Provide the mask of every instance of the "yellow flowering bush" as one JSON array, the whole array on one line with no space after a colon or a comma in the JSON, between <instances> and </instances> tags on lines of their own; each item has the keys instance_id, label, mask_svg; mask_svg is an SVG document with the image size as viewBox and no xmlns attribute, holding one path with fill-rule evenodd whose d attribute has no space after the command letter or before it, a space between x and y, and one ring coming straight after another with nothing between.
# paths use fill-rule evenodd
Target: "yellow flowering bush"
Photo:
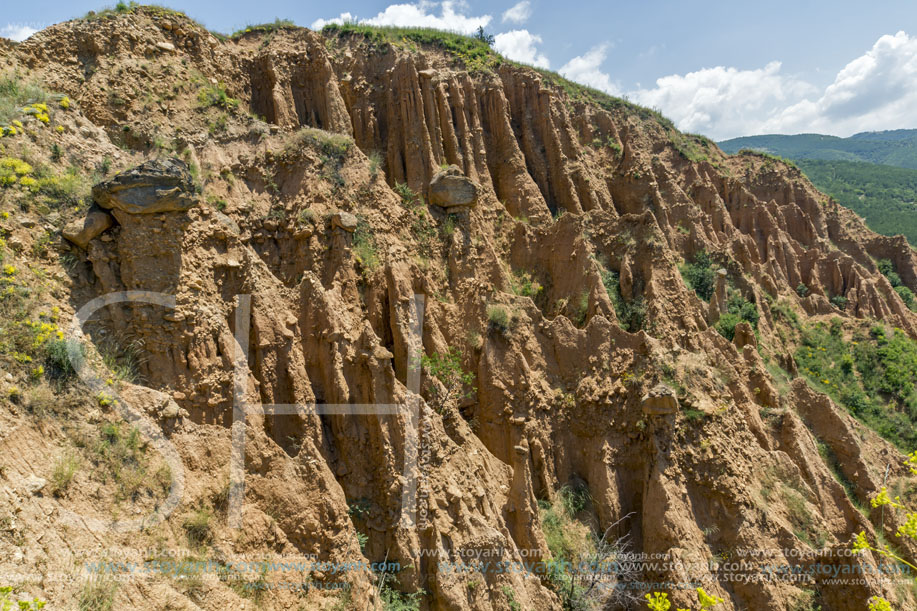
<instances>
[{"instance_id":1,"label":"yellow flowering bush","mask_svg":"<svg viewBox=\"0 0 917 611\"><path fill-rule=\"evenodd\" d=\"M671 603L668 599L668 593L653 592L645 595L647 601L648 609L651 611L668 611L671 607Z\"/></svg>"},{"instance_id":2,"label":"yellow flowering bush","mask_svg":"<svg viewBox=\"0 0 917 611\"><path fill-rule=\"evenodd\" d=\"M2 211L4 212L0 212L0 219L7 220L9 219L9 215L10 216L8 211Z\"/></svg>"},{"instance_id":3,"label":"yellow flowering bush","mask_svg":"<svg viewBox=\"0 0 917 611\"><path fill-rule=\"evenodd\" d=\"M702 610L710 609L719 604L724 602L724 599L707 594L702 588L698 587L697 592L700 605Z\"/></svg>"},{"instance_id":4,"label":"yellow flowering bush","mask_svg":"<svg viewBox=\"0 0 917 611\"><path fill-rule=\"evenodd\" d=\"M71 103L68 96L64 96L59 102L59 106L63 109L66 110L70 108Z\"/></svg>"},{"instance_id":5,"label":"yellow flowering bush","mask_svg":"<svg viewBox=\"0 0 917 611\"><path fill-rule=\"evenodd\" d=\"M868 606L868 611L894 611L890 603L890 602L883 598L878 596L874 596L869 599Z\"/></svg>"},{"instance_id":6,"label":"yellow flowering bush","mask_svg":"<svg viewBox=\"0 0 917 611\"><path fill-rule=\"evenodd\" d=\"M889 545L871 545L864 530L856 535L851 543L851 548L854 554L859 554L867 551L871 551L909 567L913 571L917 571L917 567L893 552ZM900 496L891 497L884 485L870 500L870 504L874 508L889 506L892 511L896 509L907 509L900 501ZM896 537L906 537L917 541L917 512L907 512L904 523L897 528ZM874 596L868 600L868 611L891 611L892 607L888 601L881 597ZM917 451L909 454L903 464L908 467L912 474L917 474Z\"/></svg>"},{"instance_id":7,"label":"yellow flowering bush","mask_svg":"<svg viewBox=\"0 0 917 611\"><path fill-rule=\"evenodd\" d=\"M671 607L671 602L668 598L668 594L663 592L653 592L645 595L649 611L668 611ZM700 605L699 610L704 611L711 609L724 602L724 599L707 594L702 588L698 587L696 591ZM688 609L680 608L675 611L691 611Z\"/></svg>"},{"instance_id":8,"label":"yellow flowering bush","mask_svg":"<svg viewBox=\"0 0 917 611\"><path fill-rule=\"evenodd\" d=\"M26 175L32 173L33 167L26 162L20 159L8 157L0 158L0 168L9 170L18 175Z\"/></svg>"},{"instance_id":9,"label":"yellow flowering bush","mask_svg":"<svg viewBox=\"0 0 917 611\"><path fill-rule=\"evenodd\" d=\"M65 131L65 127L62 125L57 125L55 129L58 133L64 133Z\"/></svg>"},{"instance_id":10,"label":"yellow flowering bush","mask_svg":"<svg viewBox=\"0 0 917 611\"><path fill-rule=\"evenodd\" d=\"M17 271L16 267L10 264L8 264L3 266L3 272L5 276L11 277L15 276Z\"/></svg>"},{"instance_id":11,"label":"yellow flowering bush","mask_svg":"<svg viewBox=\"0 0 917 611\"><path fill-rule=\"evenodd\" d=\"M25 181L26 188L32 188L37 185L37 181L33 178L29 176L35 170L30 164L21 159L10 157L0 158L0 185L5 186L10 186L18 182Z\"/></svg>"},{"instance_id":12,"label":"yellow flowering bush","mask_svg":"<svg viewBox=\"0 0 917 611\"><path fill-rule=\"evenodd\" d=\"M870 500L870 503L873 508L877 508L882 506L889 505L895 508L904 508L899 502L901 497L897 496L892 499L888 494L886 487L884 486L879 489L881 490Z\"/></svg>"},{"instance_id":13,"label":"yellow flowering bush","mask_svg":"<svg viewBox=\"0 0 917 611\"><path fill-rule=\"evenodd\" d=\"M32 330L34 339L33 344L33 348L39 348L54 336L61 340L63 333L54 322L42 322L26 321L26 325Z\"/></svg>"},{"instance_id":14,"label":"yellow flowering bush","mask_svg":"<svg viewBox=\"0 0 917 611\"><path fill-rule=\"evenodd\" d=\"M113 404L114 401L112 397L103 391L98 394L97 399L99 406L103 407L107 407Z\"/></svg>"},{"instance_id":15,"label":"yellow flowering bush","mask_svg":"<svg viewBox=\"0 0 917 611\"><path fill-rule=\"evenodd\" d=\"M38 192L38 181L34 178L30 176L25 176L20 179L19 183L22 187L34 192Z\"/></svg>"},{"instance_id":16,"label":"yellow flowering bush","mask_svg":"<svg viewBox=\"0 0 917 611\"><path fill-rule=\"evenodd\" d=\"M21 129L23 128L23 125L21 121L17 120L14 120L10 123L15 127Z\"/></svg>"}]
</instances>

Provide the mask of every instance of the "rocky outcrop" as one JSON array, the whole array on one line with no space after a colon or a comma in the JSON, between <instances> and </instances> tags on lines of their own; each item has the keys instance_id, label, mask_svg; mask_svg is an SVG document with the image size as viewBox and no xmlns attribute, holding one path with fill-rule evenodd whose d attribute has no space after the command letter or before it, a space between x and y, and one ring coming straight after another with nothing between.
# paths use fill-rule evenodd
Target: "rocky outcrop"
<instances>
[{"instance_id":1,"label":"rocky outcrop","mask_svg":"<svg viewBox=\"0 0 917 611\"><path fill-rule=\"evenodd\" d=\"M333 227L341 229L349 233L353 233L356 229L358 224L358 220L356 216L350 213L344 212L336 212L331 217L331 222Z\"/></svg>"},{"instance_id":2,"label":"rocky outcrop","mask_svg":"<svg viewBox=\"0 0 917 611\"><path fill-rule=\"evenodd\" d=\"M92 197L101 208L112 209L131 214L150 214L185 211L197 204L192 177L187 164L180 160L172 158L170 159L149 161L117 175L112 179L95 185L92 190Z\"/></svg>"},{"instance_id":3,"label":"rocky outcrop","mask_svg":"<svg viewBox=\"0 0 917 611\"><path fill-rule=\"evenodd\" d=\"M449 209L474 206L477 201L480 186L463 175L459 167L453 164L435 174L430 182L430 203Z\"/></svg>"},{"instance_id":4,"label":"rocky outcrop","mask_svg":"<svg viewBox=\"0 0 917 611\"><path fill-rule=\"evenodd\" d=\"M62 231L63 237L81 248L85 249L91 241L113 226L114 220L109 213L93 205L82 220L75 220L67 224Z\"/></svg>"},{"instance_id":5,"label":"rocky outcrop","mask_svg":"<svg viewBox=\"0 0 917 611\"><path fill-rule=\"evenodd\" d=\"M649 415L663 415L672 414L678 411L679 406L675 391L669 387L663 384L656 384L647 394L643 396L641 404L643 412Z\"/></svg>"},{"instance_id":6,"label":"rocky outcrop","mask_svg":"<svg viewBox=\"0 0 917 611\"><path fill-rule=\"evenodd\" d=\"M135 9L103 19L52 26L7 52L71 97L87 135L65 141L97 164L110 155L118 168L134 166L148 156L156 136L171 141L199 168L206 205L199 205L186 166L175 160L144 163L95 188L121 225L102 239L88 239L58 292L72 311L100 295L137 290L175 296L173 309L133 302L99 311L94 338L137 338L141 387L111 381L174 442L188 471L183 509L161 531L111 538L112 545L185 544L184 521L193 510L212 511L212 555L311 556L333 563L399 562L402 570L386 579L387 587L422 594L422 609L574 608L565 591L524 565L552 553L541 526L545 506L578 489L586 500L579 526L625 542L634 553L666 555L691 567L633 576L638 582L694 582L725 599L721 609L793 608L803 594L794 581L724 581L713 559L742 550L775 550L770 566L845 547L854 532L876 530L848 499L817 444L827 443L862 502L900 455L799 380L787 388L783 376L795 377L795 332L785 317L806 322L837 316L849 327L877 318L917 337L915 318L876 269L872 257L890 258L913 289L915 259L906 243L873 235L861 222L821 196L793 168L756 156L726 157L711 144L679 134L644 110L556 85L555 77L508 63L469 67L440 47L278 27L268 35L258 29L222 43L194 23L158 9ZM303 575L315 586L304 596L267 588L262 602L269 608L371 608L379 601L378 578L360 569ZM156 575L151 583L126 583L117 603L126 608L150 595L159 607L242 607L247 601L218 578L192 594ZM246 434L244 528L231 530L223 503L232 440ZM722 266L710 304L701 300L683 283L678 266L702 250ZM710 327L727 308L730 291L741 293L760 313L756 329L742 322L730 342ZM64 528L50 499L32 513L48 533L65 532L73 549L95 553L99 541L78 524ZM815 585L830 609L858 610L883 585ZM517 571L444 571L484 554L521 568ZM628 608L643 604L610 587L587 602L601 608ZM32 569L70 545L25 542ZM200 108L202 87L222 87L235 105ZM33 239L23 224L7 241L12 253L30 253ZM94 392L72 419L92 421L100 404ZM94 487L79 487L63 503L93 503ZM692 591L671 591L673 607L696 607ZM20 449L44 441L38 432L6 439ZM163 101L146 107L131 88L148 88ZM302 414L277 416L269 406L310 406ZM322 591L346 581L350 603ZM62 602L79 596L65 583L52 593ZM844 558L854 568L871 567L869 558ZM837 294L849 299L843 312L828 301ZM239 427L239 395L247 418Z\"/></svg>"}]
</instances>

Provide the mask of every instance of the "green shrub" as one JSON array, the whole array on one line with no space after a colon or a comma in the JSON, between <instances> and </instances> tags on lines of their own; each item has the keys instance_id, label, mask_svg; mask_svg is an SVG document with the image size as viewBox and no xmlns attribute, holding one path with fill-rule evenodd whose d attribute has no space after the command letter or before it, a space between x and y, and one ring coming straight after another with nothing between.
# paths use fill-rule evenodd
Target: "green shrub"
<instances>
[{"instance_id":1,"label":"green shrub","mask_svg":"<svg viewBox=\"0 0 917 611\"><path fill-rule=\"evenodd\" d=\"M270 22L259 24L249 25L239 30L235 31L230 34L230 38L239 38L245 35L253 32L260 33L271 33L283 29L298 28L293 20L276 18L274 22Z\"/></svg>"},{"instance_id":2,"label":"green shrub","mask_svg":"<svg viewBox=\"0 0 917 611\"><path fill-rule=\"evenodd\" d=\"M893 287L898 286L901 284L900 276L896 272L894 264L888 259L881 259L877 261L878 270L889 280Z\"/></svg>"},{"instance_id":3,"label":"green shrub","mask_svg":"<svg viewBox=\"0 0 917 611\"><path fill-rule=\"evenodd\" d=\"M571 320L576 326L581 327L585 324L588 312L589 294L586 290L577 295L572 304Z\"/></svg>"},{"instance_id":4,"label":"green shrub","mask_svg":"<svg viewBox=\"0 0 917 611\"><path fill-rule=\"evenodd\" d=\"M354 144L353 139L344 134L335 133L312 127L303 127L294 135L292 140L287 146L288 151L295 150L303 145L307 145L318 150L325 156L322 162L334 161L340 165Z\"/></svg>"},{"instance_id":5,"label":"green shrub","mask_svg":"<svg viewBox=\"0 0 917 611\"><path fill-rule=\"evenodd\" d=\"M488 328L506 335L511 329L512 325L512 319L507 309L501 305L489 305L486 310L488 322Z\"/></svg>"},{"instance_id":6,"label":"green shrub","mask_svg":"<svg viewBox=\"0 0 917 611\"><path fill-rule=\"evenodd\" d=\"M23 107L37 103L47 103L51 94L38 84L32 81L26 81L17 73L13 72L0 76L0 124L8 125L22 114Z\"/></svg>"},{"instance_id":7,"label":"green shrub","mask_svg":"<svg viewBox=\"0 0 917 611\"><path fill-rule=\"evenodd\" d=\"M77 607L79 611L112 611L114 608L114 599L119 585L117 581L106 575L100 575L92 577L86 582L80 592L77 603Z\"/></svg>"},{"instance_id":8,"label":"green shrub","mask_svg":"<svg viewBox=\"0 0 917 611\"><path fill-rule=\"evenodd\" d=\"M802 342L795 355L800 374L806 377L812 386L827 394L882 436L906 451L917 450L917 370L917 343L900 330L896 329L890 333L880 326L874 326L868 334L856 333L848 343L837 325L828 326L821 322L803 328Z\"/></svg>"},{"instance_id":9,"label":"green shrub","mask_svg":"<svg viewBox=\"0 0 917 611\"><path fill-rule=\"evenodd\" d=\"M205 507L201 507L185 521L182 525L190 544L194 546L200 546L208 544L212 539L212 531L210 523L212 516L211 511Z\"/></svg>"},{"instance_id":10,"label":"green shrub","mask_svg":"<svg viewBox=\"0 0 917 611\"><path fill-rule=\"evenodd\" d=\"M68 488L80 466L80 462L78 457L72 454L65 454L56 462L50 478L51 490L54 495L59 495Z\"/></svg>"},{"instance_id":11,"label":"green shrub","mask_svg":"<svg viewBox=\"0 0 917 611\"><path fill-rule=\"evenodd\" d=\"M357 226L353 234L353 251L355 258L362 266L364 276L369 276L378 268L380 263L377 251L376 241L374 233L366 219L361 216L358 219Z\"/></svg>"},{"instance_id":12,"label":"green shrub","mask_svg":"<svg viewBox=\"0 0 917 611\"><path fill-rule=\"evenodd\" d=\"M198 94L198 101L201 106L205 108L210 107L218 107L227 110L235 110L239 105L239 100L229 96L222 82L217 85L210 85L202 88Z\"/></svg>"},{"instance_id":13,"label":"green shrub","mask_svg":"<svg viewBox=\"0 0 917 611\"><path fill-rule=\"evenodd\" d=\"M727 312L721 315L715 326L716 331L731 342L734 338L736 325L743 321L749 322L754 329L757 329L757 325L759 318L759 313L754 303L749 302L737 291L732 291L727 301Z\"/></svg>"},{"instance_id":14,"label":"green shrub","mask_svg":"<svg viewBox=\"0 0 917 611\"><path fill-rule=\"evenodd\" d=\"M9 599L13 589L11 586L4 586L0 588L0 610L5 611L12 609L14 604L19 611L39 611L46 606L46 602L36 598L28 600Z\"/></svg>"},{"instance_id":15,"label":"green shrub","mask_svg":"<svg viewBox=\"0 0 917 611\"><path fill-rule=\"evenodd\" d=\"M511 587L503 585L502 592L506 598L510 611L522 611L522 607L520 603L516 600L515 595L515 591ZM478 29L483 30L483 27Z\"/></svg>"},{"instance_id":16,"label":"green shrub","mask_svg":"<svg viewBox=\"0 0 917 611\"><path fill-rule=\"evenodd\" d=\"M587 486L581 480L561 487L558 492L564 508L568 516L574 517L591 505L592 499L591 494Z\"/></svg>"},{"instance_id":17,"label":"green shrub","mask_svg":"<svg viewBox=\"0 0 917 611\"><path fill-rule=\"evenodd\" d=\"M416 204L419 197L417 193L412 190L406 183L396 183L393 189L400 197L403 205L410 207Z\"/></svg>"},{"instance_id":18,"label":"green shrub","mask_svg":"<svg viewBox=\"0 0 917 611\"><path fill-rule=\"evenodd\" d=\"M603 284L615 310L619 325L625 330L634 333L643 328L646 320L646 305L643 297L639 296L627 302L621 294L619 272L608 270L603 267L600 271Z\"/></svg>"},{"instance_id":19,"label":"green shrub","mask_svg":"<svg viewBox=\"0 0 917 611\"><path fill-rule=\"evenodd\" d=\"M540 283L533 279L531 274L527 272L513 272L511 279L511 288L514 294L527 297L534 299L541 293L544 287Z\"/></svg>"},{"instance_id":20,"label":"green shrub","mask_svg":"<svg viewBox=\"0 0 917 611\"><path fill-rule=\"evenodd\" d=\"M735 328L738 323L742 322L742 318L736 314L727 312L721 315L715 326L716 331L731 342L734 338L735 332Z\"/></svg>"},{"instance_id":21,"label":"green shrub","mask_svg":"<svg viewBox=\"0 0 917 611\"><path fill-rule=\"evenodd\" d=\"M301 211L298 216L298 220L300 225L305 225L307 224L316 225L318 221L318 216L316 212L310 208L306 208Z\"/></svg>"},{"instance_id":22,"label":"green shrub","mask_svg":"<svg viewBox=\"0 0 917 611\"><path fill-rule=\"evenodd\" d=\"M50 376L65 379L71 377L81 368L85 360L85 347L77 340L51 339L45 345L46 363L49 367Z\"/></svg>"},{"instance_id":23,"label":"green shrub","mask_svg":"<svg viewBox=\"0 0 917 611\"><path fill-rule=\"evenodd\" d=\"M808 295L809 289L804 283L800 283L796 288L796 291L800 298L804 298Z\"/></svg>"},{"instance_id":24,"label":"green shrub","mask_svg":"<svg viewBox=\"0 0 917 611\"><path fill-rule=\"evenodd\" d=\"M907 286L898 286L894 289L907 307L913 311L917 311L917 301L913 292Z\"/></svg>"},{"instance_id":25,"label":"green shrub","mask_svg":"<svg viewBox=\"0 0 917 611\"><path fill-rule=\"evenodd\" d=\"M422 590L412 593L402 593L397 591L386 584L380 589L383 611L419 611L424 592Z\"/></svg>"},{"instance_id":26,"label":"green shrub","mask_svg":"<svg viewBox=\"0 0 917 611\"><path fill-rule=\"evenodd\" d=\"M834 295L830 300L832 304L836 307L841 310L845 310L847 306L848 302L847 298L842 295Z\"/></svg>"},{"instance_id":27,"label":"green shrub","mask_svg":"<svg viewBox=\"0 0 917 611\"><path fill-rule=\"evenodd\" d=\"M705 301L709 301L712 296L715 289L716 277L716 272L713 261L705 251L700 251L695 256L692 262L681 265L679 269L684 280L688 287L694 290L698 297Z\"/></svg>"},{"instance_id":28,"label":"green shrub","mask_svg":"<svg viewBox=\"0 0 917 611\"><path fill-rule=\"evenodd\" d=\"M687 421L693 423L702 421L706 417L706 413L700 410L692 408L685 408L682 412L685 417Z\"/></svg>"},{"instance_id":29,"label":"green shrub","mask_svg":"<svg viewBox=\"0 0 917 611\"><path fill-rule=\"evenodd\" d=\"M372 179L375 180L377 177L381 168L383 160L381 154L377 151L371 151L368 157L369 161L369 172Z\"/></svg>"},{"instance_id":30,"label":"green shrub","mask_svg":"<svg viewBox=\"0 0 917 611\"><path fill-rule=\"evenodd\" d=\"M454 346L445 353L434 353L428 356L424 354L421 358L422 367L426 370L429 375L437 379L445 387L446 397L439 397L435 385L433 392L434 397L439 404L448 399L459 400L472 394L476 390L471 386L474 381L474 374L463 369L461 362L462 358L460 353ZM469 391L464 391L466 387L470 387Z\"/></svg>"},{"instance_id":31,"label":"green shrub","mask_svg":"<svg viewBox=\"0 0 917 611\"><path fill-rule=\"evenodd\" d=\"M373 46L381 49L391 45L416 49L416 45L431 46L441 49L463 63L469 72L489 71L501 63L501 57L493 51L488 43L488 34L484 33L482 37L468 36L432 28L387 26L373 26L365 24L345 23L343 24L328 24L322 30L322 34L327 37L341 37L360 36Z\"/></svg>"}]
</instances>

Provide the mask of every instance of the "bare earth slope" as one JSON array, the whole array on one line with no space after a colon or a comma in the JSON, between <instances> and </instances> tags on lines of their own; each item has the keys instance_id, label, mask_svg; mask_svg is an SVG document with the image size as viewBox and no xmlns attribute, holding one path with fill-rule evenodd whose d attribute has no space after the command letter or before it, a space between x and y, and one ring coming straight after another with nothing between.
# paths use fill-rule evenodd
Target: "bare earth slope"
<instances>
[{"instance_id":1,"label":"bare earth slope","mask_svg":"<svg viewBox=\"0 0 917 611\"><path fill-rule=\"evenodd\" d=\"M0 356L0 566L19 591L70 609L90 595L114 597L116 609L368 608L403 591L430 609L560 609L571 600L563 579L531 565L559 555L554 520L625 541L631 552L668 558L629 575L615 569L604 583L647 581L681 607L696 606L696 585L723 599L722 609L862 609L871 594L914 605L910 592L874 578L838 584L817 570L807 579L744 579L778 565L875 567L876 558L846 554L854 533L893 535L902 518L868 511L868 498L883 485L910 485L901 452L799 377L795 356L803 325L838 318L846 336L877 321L917 340L917 319L875 264L888 258L905 286L917 290L917 257L904 240L873 234L854 214L819 194L797 170L759 155L727 156L709 142L679 134L652 113L622 103L603 106L531 69L501 62L473 66L439 47L292 28L258 30L223 41L176 13L140 8L128 14L58 24L0 52L3 73L69 96L69 108L50 101L48 126L25 113L21 132L1 139L4 154L62 176L70 164L87 185L155 157L185 159L202 191L191 210L140 214L114 209L112 226L80 248L58 238L63 227L86 216L87 200L50 205L55 196L17 186L0 189L7 283L20 296L4 305L8 333L25 319L68 327L70 316L91 299L116 291L139 290L175 295L175 309L138 303L108 306L87 327L100 354L117 344L119 358L86 357L101 372L128 358L137 375L113 376L102 391L51 377L9 350ZM263 415L260 404L409 404L414 295L424 295L422 350L427 356L455 353L470 378L459 392L424 368L419 422L406 415ZM155 443L131 439L117 408L121 402L134 406L177 450L184 476L182 502L164 521L131 533L99 528L98 523L142 517L165 501L177 469L164 467ZM130 567L88 582L87 561L160 559L165 552L222 566L192 576ZM705 252L725 271L709 304L686 285L678 266ZM232 433L246 431L242 528L233 528L228 508ZM576 605L642 609L642 591L607 588L577 589ZM758 328L737 324L732 342L713 328L726 311L727 292L755 306ZM477 185L475 204L446 209L458 188L439 192L430 184L450 163L458 186ZM232 573L231 561L312 557L328 564ZM417 522L402 520L404 486L417 480ZM233 412L233 366L241 367L244 425ZM54 489L62 456L81 464L70 483ZM235 357L238 325L250 325L247 359ZM571 490L589 492L571 512L558 509ZM237 295L253 295L250 317L236 318ZM420 433L417 461L404 461L415 431ZM369 562L398 562L382 579ZM913 561L917 548L896 540L899 552Z\"/></svg>"}]
</instances>

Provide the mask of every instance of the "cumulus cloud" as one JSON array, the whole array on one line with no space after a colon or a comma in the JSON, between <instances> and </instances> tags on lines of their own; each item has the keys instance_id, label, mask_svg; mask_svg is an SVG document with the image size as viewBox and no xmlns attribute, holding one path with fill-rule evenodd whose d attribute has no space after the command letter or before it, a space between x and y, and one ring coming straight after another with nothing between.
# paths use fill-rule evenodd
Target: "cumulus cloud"
<instances>
[{"instance_id":1,"label":"cumulus cloud","mask_svg":"<svg viewBox=\"0 0 917 611\"><path fill-rule=\"evenodd\" d=\"M808 98L786 108L776 117L765 124L764 129L818 131L847 135L857 132L917 126L917 39L901 31L894 35L884 35L863 55L848 63L837 75L833 83L816 99Z\"/></svg>"},{"instance_id":2,"label":"cumulus cloud","mask_svg":"<svg viewBox=\"0 0 917 611\"><path fill-rule=\"evenodd\" d=\"M325 25L334 24L341 25L344 23L350 23L356 21L355 17L349 12L344 12L338 17L327 19L318 18L311 24L310 28L314 30L321 30Z\"/></svg>"},{"instance_id":3,"label":"cumulus cloud","mask_svg":"<svg viewBox=\"0 0 917 611\"><path fill-rule=\"evenodd\" d=\"M587 53L573 58L560 68L559 73L569 79L595 88L610 94L617 94L618 88L612 81L610 76L602 71L601 67L607 56L608 44L604 43L590 49Z\"/></svg>"},{"instance_id":4,"label":"cumulus cloud","mask_svg":"<svg viewBox=\"0 0 917 611\"><path fill-rule=\"evenodd\" d=\"M20 24L8 24L0 28L0 37L10 39L19 42L26 39L38 31L38 30L29 26Z\"/></svg>"},{"instance_id":5,"label":"cumulus cloud","mask_svg":"<svg viewBox=\"0 0 917 611\"><path fill-rule=\"evenodd\" d=\"M721 67L703 69L683 75L671 75L657 79L655 88L638 90L630 93L629 97L641 104L659 109L673 120L680 129L691 132L698 132L719 139L760 130L766 121L774 118L779 109L798 101L805 95L814 93L814 88L806 83L781 74L781 63L774 61L760 69L749 70Z\"/></svg>"},{"instance_id":6,"label":"cumulus cloud","mask_svg":"<svg viewBox=\"0 0 917 611\"><path fill-rule=\"evenodd\" d=\"M549 59L535 47L543 41L540 36L532 34L526 30L513 30L495 35L494 48L497 52L510 59L538 67L549 68Z\"/></svg>"},{"instance_id":7,"label":"cumulus cloud","mask_svg":"<svg viewBox=\"0 0 917 611\"><path fill-rule=\"evenodd\" d=\"M528 20L532 12L530 0L522 0L505 11L502 15L502 22L509 22L521 24Z\"/></svg>"},{"instance_id":8,"label":"cumulus cloud","mask_svg":"<svg viewBox=\"0 0 917 611\"><path fill-rule=\"evenodd\" d=\"M463 3L447 0L439 3L422 0L421 2L390 5L374 17L366 19L358 19L350 13L343 13L338 17L326 20L318 19L311 24L312 29L318 29L330 23L357 22L371 25L415 27L426 27L454 31L466 34L472 33L480 27L486 27L492 20L491 15L468 16L456 11L464 8ZM433 12L437 6L441 9L438 15Z\"/></svg>"},{"instance_id":9,"label":"cumulus cloud","mask_svg":"<svg viewBox=\"0 0 917 611\"><path fill-rule=\"evenodd\" d=\"M772 62L760 69L749 70L721 67L705 69L683 75L672 75L658 79L654 88L630 92L629 96L639 103L658 108L674 120L680 129L703 133L717 139L753 134L819 132L845 136L862 131L917 127L917 40L904 32L880 37L870 50L850 62L840 70L831 84L823 89L782 72L780 62Z\"/></svg>"}]
</instances>

